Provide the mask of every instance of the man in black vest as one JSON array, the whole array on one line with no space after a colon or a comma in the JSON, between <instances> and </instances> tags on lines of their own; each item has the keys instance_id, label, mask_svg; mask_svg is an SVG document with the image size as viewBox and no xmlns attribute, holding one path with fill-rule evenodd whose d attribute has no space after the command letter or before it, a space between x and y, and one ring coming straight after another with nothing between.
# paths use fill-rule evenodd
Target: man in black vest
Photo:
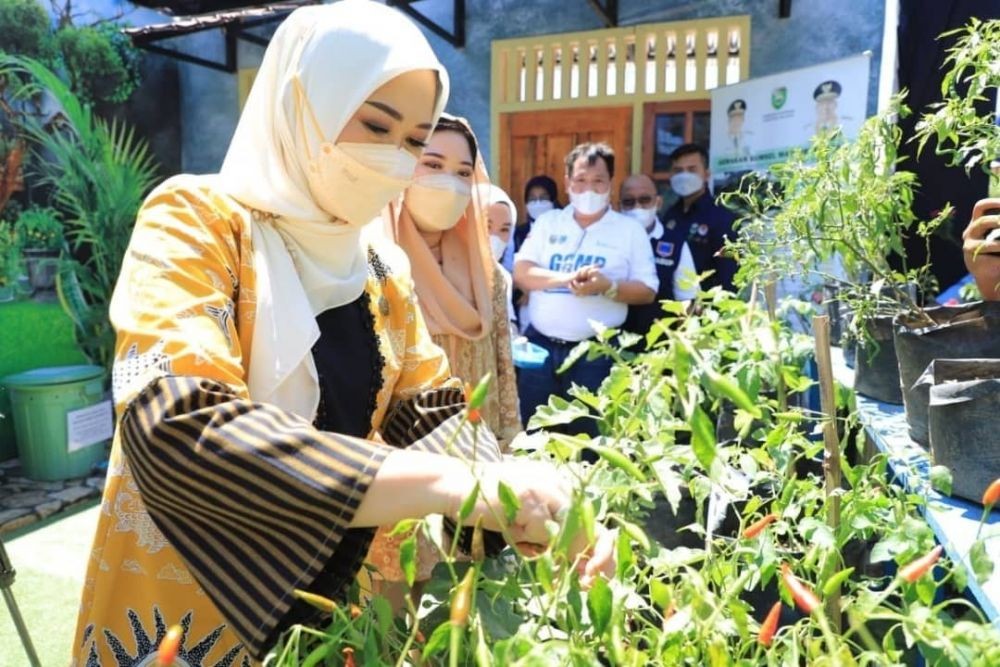
<instances>
[{"instance_id":1,"label":"man in black vest","mask_svg":"<svg viewBox=\"0 0 1000 667\"><path fill-rule=\"evenodd\" d=\"M664 225L668 227L673 223L678 229L683 230L694 261L695 269L699 275L712 271L711 275L701 281L701 288L705 291L719 285L729 291L735 291L733 279L737 269L737 262L725 255L724 247L727 239L734 238L734 215L728 210L716 204L707 186L711 175L708 169L708 154L704 148L696 144L684 144L671 153L671 188L681 198L663 215Z\"/></svg>"},{"instance_id":2,"label":"man in black vest","mask_svg":"<svg viewBox=\"0 0 1000 667\"><path fill-rule=\"evenodd\" d=\"M697 290L697 278L691 253L685 241L688 229L671 220L666 225L660 221L657 214L662 205L662 199L658 194L654 181L646 174L633 174L622 183L619 200L621 212L639 222L647 232L652 247L659 283L655 303L631 305L623 329L644 336L656 320L664 315L660 302L666 300L689 301L695 298Z\"/></svg>"}]
</instances>

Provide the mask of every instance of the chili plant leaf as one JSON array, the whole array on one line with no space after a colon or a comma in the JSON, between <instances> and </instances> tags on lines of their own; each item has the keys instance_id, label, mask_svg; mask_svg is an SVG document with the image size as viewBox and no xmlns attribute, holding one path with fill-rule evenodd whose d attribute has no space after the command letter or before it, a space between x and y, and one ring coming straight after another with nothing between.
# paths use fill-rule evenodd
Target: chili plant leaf
<instances>
[{"instance_id":1,"label":"chili plant leaf","mask_svg":"<svg viewBox=\"0 0 1000 667\"><path fill-rule=\"evenodd\" d=\"M535 413L530 419L529 428L534 429L571 423L576 419L589 417L591 413L583 403L577 400L570 402L558 396L551 396L547 405L539 406Z\"/></svg>"},{"instance_id":2,"label":"chili plant leaf","mask_svg":"<svg viewBox=\"0 0 1000 667\"><path fill-rule=\"evenodd\" d=\"M603 578L597 577L587 596L587 607L596 636L601 636L605 633L611 618L613 603L613 595L609 585Z\"/></svg>"},{"instance_id":3,"label":"chili plant leaf","mask_svg":"<svg viewBox=\"0 0 1000 667\"><path fill-rule=\"evenodd\" d=\"M970 564L978 582L982 584L991 577L994 570L995 565L993 561L987 553L984 540L980 539L975 541L970 551Z\"/></svg>"},{"instance_id":4,"label":"chili plant leaf","mask_svg":"<svg viewBox=\"0 0 1000 667\"><path fill-rule=\"evenodd\" d=\"M953 479L951 471L945 466L939 465L935 465L930 468L929 478L933 489L944 495L951 495Z\"/></svg>"},{"instance_id":5,"label":"chili plant leaf","mask_svg":"<svg viewBox=\"0 0 1000 667\"><path fill-rule=\"evenodd\" d=\"M417 543L415 534L412 534L400 544L400 564L407 582L411 588L414 583L417 570L416 553Z\"/></svg>"},{"instance_id":6,"label":"chili plant leaf","mask_svg":"<svg viewBox=\"0 0 1000 667\"><path fill-rule=\"evenodd\" d=\"M424 647L422 656L425 661L429 658L445 650L448 646L450 636L451 622L443 622L435 628Z\"/></svg>"},{"instance_id":7,"label":"chili plant leaf","mask_svg":"<svg viewBox=\"0 0 1000 667\"><path fill-rule=\"evenodd\" d=\"M625 472L637 482L642 483L646 483L646 478L637 466L624 454L612 448L600 445L593 444L589 447L610 465Z\"/></svg>"},{"instance_id":8,"label":"chili plant leaf","mask_svg":"<svg viewBox=\"0 0 1000 667\"><path fill-rule=\"evenodd\" d=\"M727 399L736 406L758 418L761 416L760 409L750 398L736 382L710 368L706 368L702 375L703 383L708 391L715 396Z\"/></svg>"},{"instance_id":9,"label":"chili plant leaf","mask_svg":"<svg viewBox=\"0 0 1000 667\"><path fill-rule=\"evenodd\" d=\"M716 447L717 443L713 424L703 409L696 405L690 419L692 448L698 460L706 470L710 470L716 455Z\"/></svg>"},{"instance_id":10,"label":"chili plant leaf","mask_svg":"<svg viewBox=\"0 0 1000 667\"><path fill-rule=\"evenodd\" d=\"M480 487L477 481L472 491L463 502L459 510L459 522L462 523L471 515L475 507L476 502L479 496Z\"/></svg>"},{"instance_id":11,"label":"chili plant leaf","mask_svg":"<svg viewBox=\"0 0 1000 667\"><path fill-rule=\"evenodd\" d=\"M505 519L509 524L514 522L521 505L519 500L510 487L503 482L499 481L497 490L499 499L503 507Z\"/></svg>"}]
</instances>

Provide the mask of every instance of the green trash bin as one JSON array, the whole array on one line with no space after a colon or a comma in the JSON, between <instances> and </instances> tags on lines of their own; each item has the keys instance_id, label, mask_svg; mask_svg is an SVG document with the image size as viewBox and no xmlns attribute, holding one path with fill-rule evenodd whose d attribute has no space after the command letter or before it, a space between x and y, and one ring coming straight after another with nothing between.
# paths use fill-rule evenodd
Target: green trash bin
<instances>
[{"instance_id":1,"label":"green trash bin","mask_svg":"<svg viewBox=\"0 0 1000 667\"><path fill-rule=\"evenodd\" d=\"M100 366L78 365L41 368L8 376L2 381L9 392L18 451L23 474L30 479L48 481L62 480L87 475L93 466L104 457L113 430L113 407L104 389L104 371Z\"/></svg>"}]
</instances>

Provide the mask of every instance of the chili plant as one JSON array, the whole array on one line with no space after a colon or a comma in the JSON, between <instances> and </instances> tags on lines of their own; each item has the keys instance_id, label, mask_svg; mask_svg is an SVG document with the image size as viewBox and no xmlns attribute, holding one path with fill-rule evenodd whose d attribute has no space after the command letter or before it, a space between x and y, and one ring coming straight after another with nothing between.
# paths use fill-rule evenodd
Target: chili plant
<instances>
[{"instance_id":1,"label":"chili plant","mask_svg":"<svg viewBox=\"0 0 1000 667\"><path fill-rule=\"evenodd\" d=\"M671 306L646 341L605 330L575 353L612 356L616 364L598 393L577 388L571 401L553 398L531 421L538 428L569 423L581 417L599 420L600 438L541 432L515 455L552 461L573 484L573 503L542 550L525 553L510 548L496 558L460 563L450 542L437 540L442 558L420 600L398 619L384 599L363 597L356 586L344 601L328 601L329 624L322 628L295 627L275 649L267 664L283 667L320 664L575 665L870 665L911 664L919 651L932 664L1000 665L1000 634L958 592L965 586L965 571L939 555L932 532L918 514L925 498L891 483L885 457L860 462L844 456L840 523L828 525L821 468L809 465L823 446L812 433L819 417L801 405L811 383L801 374L803 352L794 334L751 304L717 291L702 295L699 314L684 317ZM616 576L582 588L568 547L598 521L616 529ZM689 544L669 548L649 535L672 520L671 530L695 537ZM714 415L728 405L735 411L736 436L720 438ZM500 490L500 520L516 513L515 499ZM858 429L842 428L844 452L859 447ZM428 530L433 520L401 523L399 531ZM415 570L414 549L402 549L403 572ZM599 454L594 465L577 461L584 446ZM452 519L468 518L478 488ZM825 601L838 590L841 604L832 617ZM787 389L782 401L775 390L780 381Z\"/></svg>"}]
</instances>

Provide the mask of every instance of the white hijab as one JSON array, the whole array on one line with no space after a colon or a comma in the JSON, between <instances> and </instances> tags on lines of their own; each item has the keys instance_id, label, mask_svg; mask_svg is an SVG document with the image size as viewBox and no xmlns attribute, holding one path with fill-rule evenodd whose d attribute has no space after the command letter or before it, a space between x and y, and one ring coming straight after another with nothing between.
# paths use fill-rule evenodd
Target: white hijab
<instances>
[{"instance_id":1,"label":"white hijab","mask_svg":"<svg viewBox=\"0 0 1000 667\"><path fill-rule=\"evenodd\" d=\"M281 24L268 46L219 175L223 190L248 207L264 212L268 216L254 218L251 231L256 279L256 317L247 380L251 400L271 403L313 421L319 402L318 379L311 351L320 334L315 318L320 312L352 302L362 295L368 278L367 252L359 227L333 220L312 199L305 171L309 156L317 154L321 141L334 141L355 112L376 89L400 74L416 70L436 70L440 87L432 124L441 113L448 97L448 76L420 31L397 11L367 0L344 0L335 4L298 8ZM323 136L317 136L301 97L307 101L320 124Z\"/></svg>"}]
</instances>

